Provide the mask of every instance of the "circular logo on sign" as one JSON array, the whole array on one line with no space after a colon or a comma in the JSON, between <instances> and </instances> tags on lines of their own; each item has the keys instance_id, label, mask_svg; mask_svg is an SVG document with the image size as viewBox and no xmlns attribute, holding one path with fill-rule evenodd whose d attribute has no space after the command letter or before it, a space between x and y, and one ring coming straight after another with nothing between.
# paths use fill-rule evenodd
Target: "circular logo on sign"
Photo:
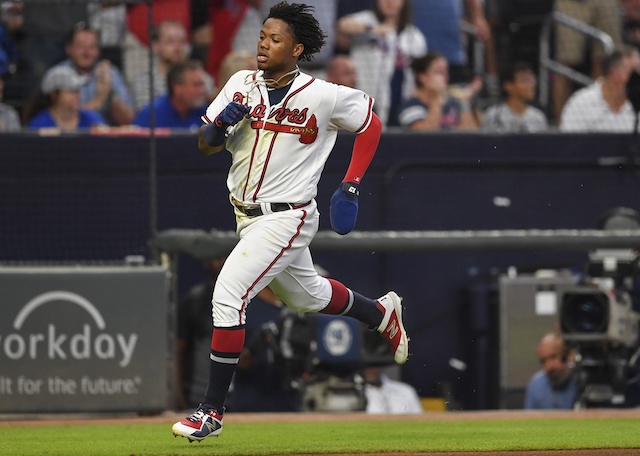
<instances>
[{"instance_id":1,"label":"circular logo on sign","mask_svg":"<svg viewBox=\"0 0 640 456\"><path fill-rule=\"evenodd\" d=\"M332 321L325 327L323 335L323 342L328 353L334 356L341 356L348 352L351 347L353 338L351 330L349 326L345 321L338 319Z\"/></svg>"}]
</instances>

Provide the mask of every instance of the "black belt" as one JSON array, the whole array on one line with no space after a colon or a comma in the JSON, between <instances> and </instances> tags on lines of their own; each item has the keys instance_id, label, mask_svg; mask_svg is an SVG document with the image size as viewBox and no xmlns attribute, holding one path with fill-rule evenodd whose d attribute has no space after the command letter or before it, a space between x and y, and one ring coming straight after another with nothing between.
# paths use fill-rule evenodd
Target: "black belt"
<instances>
[{"instance_id":1,"label":"black belt","mask_svg":"<svg viewBox=\"0 0 640 456\"><path fill-rule=\"evenodd\" d=\"M270 203L270 207L272 212L279 212L286 211L292 209L296 209L304 207L310 204L311 200L307 202L302 204L284 203ZM264 214L260 205L254 207L250 207L240 204L234 202L234 206L242 213L249 217L255 217L264 215Z\"/></svg>"}]
</instances>

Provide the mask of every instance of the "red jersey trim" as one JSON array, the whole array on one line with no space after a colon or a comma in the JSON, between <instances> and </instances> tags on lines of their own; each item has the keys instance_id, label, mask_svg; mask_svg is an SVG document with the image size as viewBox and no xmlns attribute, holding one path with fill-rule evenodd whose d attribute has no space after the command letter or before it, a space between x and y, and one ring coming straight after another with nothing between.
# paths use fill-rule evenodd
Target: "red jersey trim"
<instances>
[{"instance_id":1,"label":"red jersey trim","mask_svg":"<svg viewBox=\"0 0 640 456\"><path fill-rule=\"evenodd\" d=\"M358 134L365 130L366 128L369 124L371 120L372 114L372 110L373 100L370 96L369 99L368 114L363 125L354 133Z\"/></svg>"}]
</instances>

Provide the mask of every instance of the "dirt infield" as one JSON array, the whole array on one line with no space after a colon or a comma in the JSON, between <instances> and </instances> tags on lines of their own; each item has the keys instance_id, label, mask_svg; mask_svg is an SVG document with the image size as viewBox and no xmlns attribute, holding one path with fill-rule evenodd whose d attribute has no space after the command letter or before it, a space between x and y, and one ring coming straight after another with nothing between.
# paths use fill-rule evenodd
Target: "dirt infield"
<instances>
[{"instance_id":1,"label":"dirt infield","mask_svg":"<svg viewBox=\"0 0 640 456\"><path fill-rule=\"evenodd\" d=\"M269 413L243 414L226 413L225 422L247 423L303 421L310 422L360 421L364 420L373 421L406 420L417 421L496 420L535 419L628 418L640 419L640 409L611 410L602 409L580 411L532 411L510 410L462 412L428 412L421 415L370 415L363 413ZM58 425L62 422L72 425L121 423L172 423L183 417L184 413L167 412L156 416L113 415L108 417L92 415L41 415L35 416L0 415L0 427L32 425L36 419L39 425ZM513 456L640 456L640 449L596 449L592 450L517 451L479 452L384 453L385 456ZM364 456L361 454L343 454L337 455L315 454L303 456ZM283 456L296 456L288 454Z\"/></svg>"}]
</instances>

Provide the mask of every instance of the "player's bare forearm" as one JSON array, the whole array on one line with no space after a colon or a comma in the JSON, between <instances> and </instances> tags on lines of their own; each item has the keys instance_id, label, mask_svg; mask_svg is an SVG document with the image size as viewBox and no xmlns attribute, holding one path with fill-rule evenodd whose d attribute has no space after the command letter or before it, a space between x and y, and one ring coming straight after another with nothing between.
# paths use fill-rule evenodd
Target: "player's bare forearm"
<instances>
[{"instance_id":1,"label":"player's bare forearm","mask_svg":"<svg viewBox=\"0 0 640 456\"><path fill-rule=\"evenodd\" d=\"M205 140L203 135L203 131L205 127L204 125L200 127L198 135L198 147L201 152L205 155L211 155L219 152L224 150L224 143L218 146L213 147L208 144Z\"/></svg>"}]
</instances>

